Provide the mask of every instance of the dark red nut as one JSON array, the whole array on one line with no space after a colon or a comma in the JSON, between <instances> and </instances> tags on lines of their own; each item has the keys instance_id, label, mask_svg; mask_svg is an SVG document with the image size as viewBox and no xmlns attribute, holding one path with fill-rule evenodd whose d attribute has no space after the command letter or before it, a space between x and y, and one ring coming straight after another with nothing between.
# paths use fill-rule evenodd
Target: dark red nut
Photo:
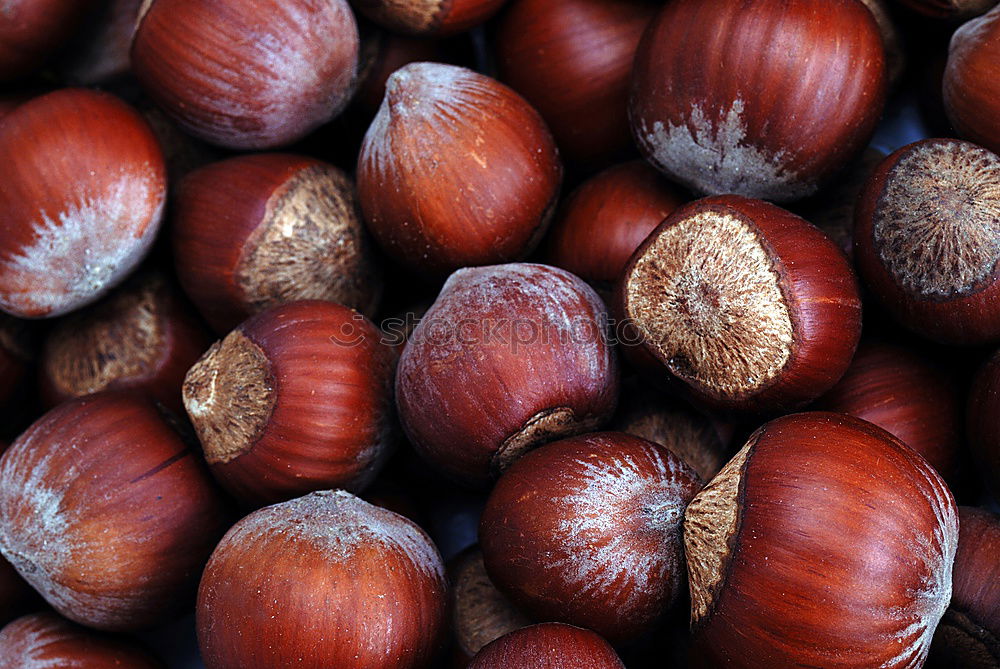
<instances>
[{"instance_id":1,"label":"dark red nut","mask_svg":"<svg viewBox=\"0 0 1000 669\"><path fill-rule=\"evenodd\" d=\"M20 576L14 568L7 560L0 556L0 625L3 625L28 610L27 607L31 605L36 599L34 591ZM0 442L0 455L7 449L8 444Z\"/></svg>"},{"instance_id":2,"label":"dark red nut","mask_svg":"<svg viewBox=\"0 0 1000 669\"><path fill-rule=\"evenodd\" d=\"M131 73L129 55L133 35L143 0L104 0L96 11L92 13L73 45L67 48L57 65L60 78L75 85L87 86L110 85L120 82Z\"/></svg>"},{"instance_id":3,"label":"dark red nut","mask_svg":"<svg viewBox=\"0 0 1000 669\"><path fill-rule=\"evenodd\" d=\"M162 669L163 665L146 651L127 639L114 637L87 630L50 613L40 613L22 617L5 626L0 632L0 664L7 669L39 669L43 667L61 667L77 669Z\"/></svg>"},{"instance_id":4,"label":"dark red nut","mask_svg":"<svg viewBox=\"0 0 1000 669\"><path fill-rule=\"evenodd\" d=\"M491 643L481 650L469 665L467 669L508 669L515 667L538 669L624 669L625 666L608 642L592 631L559 623L543 623L512 632Z\"/></svg>"},{"instance_id":5,"label":"dark red nut","mask_svg":"<svg viewBox=\"0 0 1000 669\"><path fill-rule=\"evenodd\" d=\"M951 599L951 574L958 538L957 508L947 486L925 460L890 434L869 423L846 415L816 412L786 416L766 424L751 437L747 445L689 505L683 523L690 586L696 666L765 667L773 668L815 666L904 668L922 666L935 630Z\"/></svg>"},{"instance_id":6,"label":"dark red nut","mask_svg":"<svg viewBox=\"0 0 1000 669\"><path fill-rule=\"evenodd\" d=\"M633 134L641 151L653 164L679 182L706 194L732 193L776 201L794 200L811 194L866 145L881 114L887 85L883 41L872 13L856 0L763 0L749 5L742 0L680 0L668 3L650 25L638 49L633 72L630 113Z\"/></svg>"},{"instance_id":7,"label":"dark red nut","mask_svg":"<svg viewBox=\"0 0 1000 669\"><path fill-rule=\"evenodd\" d=\"M408 64L416 62L451 62L451 53L446 40L403 36L379 30L372 38L371 44L363 52L369 54L371 59L366 61L361 80L352 104L360 106L365 112L371 115L376 114L385 95L386 83L391 74Z\"/></svg>"},{"instance_id":8,"label":"dark red nut","mask_svg":"<svg viewBox=\"0 0 1000 669\"><path fill-rule=\"evenodd\" d=\"M954 374L941 364L928 359L920 351L883 341L863 340L847 372L838 384L820 400L819 405L826 410L852 415L870 422L888 431L919 453L948 481L956 481L964 442L963 427L963 395Z\"/></svg>"},{"instance_id":9,"label":"dark red nut","mask_svg":"<svg viewBox=\"0 0 1000 669\"><path fill-rule=\"evenodd\" d=\"M686 506L703 485L696 473L666 448L625 433L605 432L569 438L546 445L522 457L501 476L483 511L479 535L486 569L493 583L516 604L537 619L559 621L590 628L614 643L629 642L652 630L675 602L683 584L684 564L681 524Z\"/></svg>"},{"instance_id":10,"label":"dark red nut","mask_svg":"<svg viewBox=\"0 0 1000 669\"><path fill-rule=\"evenodd\" d=\"M0 460L0 551L60 614L93 628L112 630L138 629L165 622L187 605L201 569L226 525L228 515L221 498L199 458L150 402L121 394L103 393L67 402L46 414L21 435Z\"/></svg>"},{"instance_id":11,"label":"dark red nut","mask_svg":"<svg viewBox=\"0 0 1000 669\"><path fill-rule=\"evenodd\" d=\"M714 477L731 457L730 446L733 440L733 426L700 412L689 405L645 384L633 380L623 383L617 413L609 427L614 430L631 434L665 447L691 467L704 482Z\"/></svg>"},{"instance_id":12,"label":"dark red nut","mask_svg":"<svg viewBox=\"0 0 1000 669\"><path fill-rule=\"evenodd\" d=\"M311 158L284 154L243 155L202 167L186 176L179 186L172 221L172 239L177 272L184 289L216 331L224 334L250 316L272 306L297 300L326 299L372 314L381 293L381 277L376 268L371 245L362 221L352 180L338 168Z\"/></svg>"},{"instance_id":13,"label":"dark red nut","mask_svg":"<svg viewBox=\"0 0 1000 669\"><path fill-rule=\"evenodd\" d=\"M47 58L61 46L72 34L88 10L97 4L96 0L8 0L4 3L0 17L0 81L8 81L31 73L41 68Z\"/></svg>"},{"instance_id":14,"label":"dark red nut","mask_svg":"<svg viewBox=\"0 0 1000 669\"><path fill-rule=\"evenodd\" d=\"M420 454L455 479L471 485L484 485L523 453L548 441L598 428L614 411L618 390L618 365L606 336L606 312L600 299L584 281L565 271L543 265L516 263L456 271L446 282L438 298L415 329L400 358L396 387L398 411L405 431Z\"/></svg>"},{"instance_id":15,"label":"dark red nut","mask_svg":"<svg viewBox=\"0 0 1000 669\"><path fill-rule=\"evenodd\" d=\"M898 85L906 69L908 58L902 42L901 32L889 8L890 0L861 0L874 16L884 42L888 81L891 86Z\"/></svg>"},{"instance_id":16,"label":"dark red nut","mask_svg":"<svg viewBox=\"0 0 1000 669\"><path fill-rule=\"evenodd\" d=\"M183 385L183 400L213 474L227 490L245 504L256 505L285 500L318 489L340 486L359 491L371 482L388 457L395 438L392 389L396 353L381 341L381 333L375 325L347 307L323 301L302 301L279 306L255 315L215 345L190 369Z\"/></svg>"},{"instance_id":17,"label":"dark red nut","mask_svg":"<svg viewBox=\"0 0 1000 669\"><path fill-rule=\"evenodd\" d=\"M1000 152L1000 79L996 75L996 64L1000 58L1000 6L983 16L970 20L958 29L952 37L943 80L943 101L948 118L960 135L995 152Z\"/></svg>"},{"instance_id":18,"label":"dark red nut","mask_svg":"<svg viewBox=\"0 0 1000 669\"><path fill-rule=\"evenodd\" d=\"M349 100L358 68L359 40L355 18L346 0L329 0L319 3L308 0L149 0L142 10L131 49L132 70L148 95L190 133L209 142L236 149L262 149L286 145L301 138L339 113Z\"/></svg>"},{"instance_id":19,"label":"dark red nut","mask_svg":"<svg viewBox=\"0 0 1000 669\"><path fill-rule=\"evenodd\" d=\"M466 31L487 21L503 4L506 0L354 0L353 4L363 14L379 25L391 31L410 35L437 36L449 35Z\"/></svg>"},{"instance_id":20,"label":"dark red nut","mask_svg":"<svg viewBox=\"0 0 1000 669\"><path fill-rule=\"evenodd\" d=\"M198 597L197 622L199 643L207 669L245 669L249 667L336 667L340 669L417 669L428 665L443 629L446 604L444 569L436 547L416 525L399 515L367 503L343 491L324 491L256 511L235 525L217 547L203 575Z\"/></svg>"},{"instance_id":21,"label":"dark red nut","mask_svg":"<svg viewBox=\"0 0 1000 669\"><path fill-rule=\"evenodd\" d=\"M629 81L636 50L643 32L658 9L657 3L644 0L514 0L503 12L498 23L495 47L500 78L520 93L537 108L550 127L563 155L569 160L593 164L606 162L631 144L627 114Z\"/></svg>"},{"instance_id":22,"label":"dark red nut","mask_svg":"<svg viewBox=\"0 0 1000 669\"><path fill-rule=\"evenodd\" d=\"M22 103L0 123L0 164L5 165L4 179L0 180L0 307L13 315L32 318L62 315L96 300L125 277L146 254L159 228L166 196L166 174L162 152L149 126L135 110L109 94L79 89L63 89Z\"/></svg>"},{"instance_id":23,"label":"dark red nut","mask_svg":"<svg viewBox=\"0 0 1000 669\"><path fill-rule=\"evenodd\" d=\"M967 415L968 436L970 448L984 478L995 496L1000 500L1000 350L985 363L976 376L970 391Z\"/></svg>"},{"instance_id":24,"label":"dark red nut","mask_svg":"<svg viewBox=\"0 0 1000 669\"><path fill-rule=\"evenodd\" d=\"M633 161L610 168L584 182L562 205L548 237L546 260L552 264L563 268L600 287L608 287L617 280L633 252L666 217L686 200L679 190L660 176L653 168L640 161Z\"/></svg>"},{"instance_id":25,"label":"dark red nut","mask_svg":"<svg viewBox=\"0 0 1000 669\"><path fill-rule=\"evenodd\" d=\"M1000 341L1000 245L996 244L1000 211L1000 156L973 144L955 139L927 139L902 147L882 162L872 175L858 203L855 232L855 262L867 286L900 324L926 337L948 344L976 344Z\"/></svg>"},{"instance_id":26,"label":"dark red nut","mask_svg":"<svg viewBox=\"0 0 1000 669\"><path fill-rule=\"evenodd\" d=\"M471 660L484 646L498 638L530 624L530 620L514 607L506 597L494 586L485 569L482 553L478 547L471 547L458 556L448 565L451 623L455 648L455 667L466 668Z\"/></svg>"},{"instance_id":27,"label":"dark red nut","mask_svg":"<svg viewBox=\"0 0 1000 669\"><path fill-rule=\"evenodd\" d=\"M462 267L516 260L526 255L540 239L555 204L563 171L553 139L538 113L514 91L495 80L462 67L433 63L414 63L401 68L389 77L382 106L367 132L358 161L358 192L363 215L377 241L392 257L413 270L440 275Z\"/></svg>"},{"instance_id":28,"label":"dark red nut","mask_svg":"<svg viewBox=\"0 0 1000 669\"><path fill-rule=\"evenodd\" d=\"M898 0L901 4L905 5L919 13L933 18L964 19L983 14L996 5L998 0Z\"/></svg>"},{"instance_id":29,"label":"dark red nut","mask_svg":"<svg viewBox=\"0 0 1000 669\"><path fill-rule=\"evenodd\" d=\"M1000 516L984 510L970 507L959 507L960 533L954 567L951 603L936 632L931 656L942 666L981 668L1000 666L1000 562L997 558L1000 553Z\"/></svg>"},{"instance_id":30,"label":"dark red nut","mask_svg":"<svg viewBox=\"0 0 1000 669\"><path fill-rule=\"evenodd\" d=\"M841 250L814 226L775 205L738 196L719 196L702 199L675 210L639 247L627 265L617 288L617 305L629 327L627 352L654 375L665 376L692 399L706 406L737 412L784 412L810 402L834 385L847 369L860 335L861 306L856 279Z\"/></svg>"},{"instance_id":31,"label":"dark red nut","mask_svg":"<svg viewBox=\"0 0 1000 669\"><path fill-rule=\"evenodd\" d=\"M211 343L210 336L189 305L161 273L148 273L136 277L100 303L63 319L46 335L39 359L39 388L43 401L50 407L72 398L105 390L128 390L145 394L162 403L176 413L182 413L181 388L185 374Z\"/></svg>"}]
</instances>

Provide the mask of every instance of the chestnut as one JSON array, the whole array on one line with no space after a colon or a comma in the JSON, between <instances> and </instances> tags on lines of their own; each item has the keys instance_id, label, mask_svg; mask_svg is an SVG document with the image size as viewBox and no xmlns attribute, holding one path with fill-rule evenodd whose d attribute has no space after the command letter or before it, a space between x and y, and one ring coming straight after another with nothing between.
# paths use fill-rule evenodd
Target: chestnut
<instances>
[{"instance_id":1,"label":"chestnut","mask_svg":"<svg viewBox=\"0 0 1000 669\"><path fill-rule=\"evenodd\" d=\"M574 273L600 288L609 288L617 280L633 252L666 217L687 199L644 161L632 161L609 168L592 177L579 186L561 206L548 236L545 258L549 263Z\"/></svg>"},{"instance_id":2,"label":"chestnut","mask_svg":"<svg viewBox=\"0 0 1000 669\"><path fill-rule=\"evenodd\" d=\"M919 453L949 482L956 481L963 444L963 396L955 375L919 350L884 341L863 339L845 375L818 403L823 409L851 415L868 421L888 431Z\"/></svg>"},{"instance_id":3,"label":"chestnut","mask_svg":"<svg viewBox=\"0 0 1000 669\"><path fill-rule=\"evenodd\" d=\"M19 78L38 70L45 62L73 33L83 16L97 4L97 0L5 0L0 17L0 82L8 81Z\"/></svg>"},{"instance_id":4,"label":"chestnut","mask_svg":"<svg viewBox=\"0 0 1000 669\"><path fill-rule=\"evenodd\" d=\"M123 279L147 253L160 224L166 196L166 174L162 152L149 126L136 111L110 94L80 89L63 89L26 101L5 117L0 127L0 163L6 166L0 188L0 308L16 316L33 318L62 315L94 301Z\"/></svg>"},{"instance_id":5,"label":"chestnut","mask_svg":"<svg viewBox=\"0 0 1000 669\"><path fill-rule=\"evenodd\" d=\"M461 67L435 63L411 63L393 73L387 81L384 102L366 134L358 160L357 183L361 209L373 235L387 253L408 268L424 273L443 274L462 267L517 260L531 251L543 233L557 198L562 172L557 150L543 119L521 96L493 79Z\"/></svg>"},{"instance_id":6,"label":"chestnut","mask_svg":"<svg viewBox=\"0 0 1000 669\"><path fill-rule=\"evenodd\" d=\"M648 28L637 51L632 80L630 114L633 135L644 156L676 181L708 195L730 193L777 201L790 201L812 194L866 145L880 116L886 92L886 71L883 40L872 13L858 0L762 0L749 4L741 0L676 0L665 5Z\"/></svg>"},{"instance_id":7,"label":"chestnut","mask_svg":"<svg viewBox=\"0 0 1000 669\"><path fill-rule=\"evenodd\" d=\"M434 36L444 36L466 31L487 21L503 4L506 0L353 0L354 6L363 14L377 24L393 32L411 35Z\"/></svg>"},{"instance_id":8,"label":"chestnut","mask_svg":"<svg viewBox=\"0 0 1000 669\"><path fill-rule=\"evenodd\" d=\"M677 599L683 582L684 563L681 527L685 506L703 486L697 474L667 448L624 433L606 432L578 436L547 444L521 457L500 477L483 510L479 537L486 569L495 586L536 619L560 621L592 629L615 644L631 641L652 630Z\"/></svg>"},{"instance_id":9,"label":"chestnut","mask_svg":"<svg viewBox=\"0 0 1000 669\"><path fill-rule=\"evenodd\" d=\"M969 395L967 413L967 423L969 446L986 482L995 497L1000 498L1000 422L997 418L1000 414L1000 351L997 351L985 362L975 377Z\"/></svg>"},{"instance_id":10,"label":"chestnut","mask_svg":"<svg viewBox=\"0 0 1000 669\"><path fill-rule=\"evenodd\" d=\"M194 315L190 306L161 273L149 272L135 277L99 304L75 313L60 322L46 334L39 358L39 389L44 403L50 407L72 398L104 390L129 390L147 394L175 412L182 412L181 387L185 374L211 342L205 327Z\"/></svg>"},{"instance_id":11,"label":"chestnut","mask_svg":"<svg viewBox=\"0 0 1000 669\"><path fill-rule=\"evenodd\" d=\"M421 455L457 481L481 487L525 452L547 441L595 429L605 422L614 410L618 391L618 365L606 336L606 311L598 295L581 279L561 269L536 264L516 263L459 270L450 276L435 302L414 330L400 358L396 384L397 408L406 434Z\"/></svg>"},{"instance_id":12,"label":"chestnut","mask_svg":"<svg viewBox=\"0 0 1000 669\"><path fill-rule=\"evenodd\" d=\"M141 10L130 53L133 72L148 95L187 131L203 140L230 148L247 150L277 147L293 143L335 116L346 105L352 93L358 65L359 39L356 21L347 0L326 0L320 4L309 0L148 0Z\"/></svg>"},{"instance_id":13,"label":"chestnut","mask_svg":"<svg viewBox=\"0 0 1000 669\"><path fill-rule=\"evenodd\" d=\"M507 669L513 667L521 667L535 669L624 669L624 665L612 647L603 639L592 631L560 623L543 623L514 631L494 641L481 650L469 664L467 669Z\"/></svg>"},{"instance_id":14,"label":"chestnut","mask_svg":"<svg viewBox=\"0 0 1000 669\"><path fill-rule=\"evenodd\" d=\"M703 481L708 481L718 473L731 456L730 447L734 430L733 426L716 418L708 416L687 404L633 378L623 383L617 413L608 428L627 433L664 446L693 469Z\"/></svg>"},{"instance_id":15,"label":"chestnut","mask_svg":"<svg viewBox=\"0 0 1000 669\"><path fill-rule=\"evenodd\" d=\"M76 669L106 669L111 666L120 669L162 669L163 665L145 650L128 640L97 633L78 626L50 613L39 613L22 617L6 625L0 632L0 664L7 669L39 669L43 667L64 667Z\"/></svg>"},{"instance_id":16,"label":"chestnut","mask_svg":"<svg viewBox=\"0 0 1000 669\"><path fill-rule=\"evenodd\" d=\"M1000 551L1000 516L985 510L971 507L959 507L959 517L961 530L954 565L951 603L937 630L931 652L932 656L944 666L983 668L1000 666L1000 562L996 559Z\"/></svg>"},{"instance_id":17,"label":"chestnut","mask_svg":"<svg viewBox=\"0 0 1000 669\"><path fill-rule=\"evenodd\" d=\"M449 562L448 574L450 583L449 596L452 628L455 648L455 666L465 668L471 660L484 646L498 638L530 624L529 620L494 586L486 571L481 550L477 547L471 547Z\"/></svg>"},{"instance_id":18,"label":"chestnut","mask_svg":"<svg viewBox=\"0 0 1000 669\"><path fill-rule=\"evenodd\" d=\"M389 455L395 434L392 392L396 353L381 341L382 334L374 324L347 307L324 301L300 301L278 306L250 318L210 349L188 372L183 385L183 402L198 435L212 473L227 490L246 505L258 505L286 500L313 490L337 486L360 491L372 481Z\"/></svg>"},{"instance_id":19,"label":"chestnut","mask_svg":"<svg viewBox=\"0 0 1000 669\"><path fill-rule=\"evenodd\" d=\"M968 21L955 31L951 39L943 80L943 100L947 117L961 136L995 152L1000 152L1000 83L996 74L996 64L1000 56L1000 5L983 16Z\"/></svg>"},{"instance_id":20,"label":"chestnut","mask_svg":"<svg viewBox=\"0 0 1000 669\"><path fill-rule=\"evenodd\" d=\"M946 344L981 344L1000 341L1000 275L997 270L1000 253L997 236L1000 207L1000 156L975 144L953 139L926 139L904 146L887 157L872 174L857 205L854 243L855 262L866 285L899 323L921 335Z\"/></svg>"},{"instance_id":21,"label":"chestnut","mask_svg":"<svg viewBox=\"0 0 1000 669\"><path fill-rule=\"evenodd\" d=\"M381 279L359 211L353 181L338 168L311 158L286 154L260 154L239 156L207 165L188 174L179 184L172 220L172 240L177 273L184 289L217 333L226 333L253 314L275 305L302 299L324 299L373 313L381 291Z\"/></svg>"},{"instance_id":22,"label":"chestnut","mask_svg":"<svg viewBox=\"0 0 1000 669\"><path fill-rule=\"evenodd\" d=\"M499 77L535 106L549 125L563 156L574 163L601 164L630 146L630 133L627 115L629 79L636 50L643 32L658 9L657 3L646 0L513 0L500 15L495 40L495 47Z\"/></svg>"},{"instance_id":23,"label":"chestnut","mask_svg":"<svg viewBox=\"0 0 1000 669\"><path fill-rule=\"evenodd\" d=\"M43 415L0 458L0 552L58 613L93 628L112 630L138 629L167 621L187 604L199 572L226 525L228 512L203 464L159 411L148 400L115 393L102 393L70 401Z\"/></svg>"},{"instance_id":24,"label":"chestnut","mask_svg":"<svg viewBox=\"0 0 1000 669\"><path fill-rule=\"evenodd\" d=\"M951 574L958 538L958 517L954 499L942 479L923 458L885 431L865 421L841 414L817 412L785 416L767 423L688 506L683 523L692 605L693 655L698 666L761 667L821 666L902 668L923 666L936 627L951 599Z\"/></svg>"},{"instance_id":25,"label":"chestnut","mask_svg":"<svg viewBox=\"0 0 1000 669\"><path fill-rule=\"evenodd\" d=\"M427 666L437 646L443 627L446 605L444 568L437 550L420 528L402 516L369 504L341 490L322 491L256 511L236 524L219 543L203 574L198 596L197 623L199 644L207 669L244 669L248 667L336 667L340 669L415 669Z\"/></svg>"},{"instance_id":26,"label":"chestnut","mask_svg":"<svg viewBox=\"0 0 1000 669\"><path fill-rule=\"evenodd\" d=\"M804 220L772 204L739 196L718 196L701 199L675 210L638 248L627 265L618 284L616 300L620 315L634 328L627 351L648 373L664 378L700 405L732 412L763 413L790 410L810 402L834 385L847 369L860 336L861 305L856 279L844 255L829 238Z\"/></svg>"}]
</instances>

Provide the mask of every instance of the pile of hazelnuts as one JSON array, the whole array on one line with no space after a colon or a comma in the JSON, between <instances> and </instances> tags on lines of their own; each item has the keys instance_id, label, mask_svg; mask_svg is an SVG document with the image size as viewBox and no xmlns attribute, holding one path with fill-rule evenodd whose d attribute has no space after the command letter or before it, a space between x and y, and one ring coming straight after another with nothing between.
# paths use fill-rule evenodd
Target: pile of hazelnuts
<instances>
[{"instance_id":1,"label":"pile of hazelnuts","mask_svg":"<svg viewBox=\"0 0 1000 669\"><path fill-rule=\"evenodd\" d=\"M164 629L190 619L207 669L591 669L675 667L832 668L1000 667L1000 432L1000 4L989 0L0 0L0 438L0 602L0 667L164 668ZM914 136L886 142L901 126Z\"/></svg>"}]
</instances>

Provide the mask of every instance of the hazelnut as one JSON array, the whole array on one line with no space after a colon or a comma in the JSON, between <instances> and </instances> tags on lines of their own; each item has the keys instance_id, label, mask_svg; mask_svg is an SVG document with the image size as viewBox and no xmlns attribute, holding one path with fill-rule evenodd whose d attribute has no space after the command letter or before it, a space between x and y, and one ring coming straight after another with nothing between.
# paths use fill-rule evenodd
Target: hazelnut
<instances>
[{"instance_id":1,"label":"hazelnut","mask_svg":"<svg viewBox=\"0 0 1000 669\"><path fill-rule=\"evenodd\" d=\"M0 664L7 669L38 669L42 667L63 667L77 669L162 669L163 665L144 650L131 641L87 630L50 613L40 613L22 617L5 626L0 632Z\"/></svg>"},{"instance_id":2,"label":"hazelnut","mask_svg":"<svg viewBox=\"0 0 1000 669\"><path fill-rule=\"evenodd\" d=\"M592 631L559 623L543 623L511 632L488 645L479 652L469 665L467 669L506 669L512 667L520 667L536 669L624 669L624 665L612 647L603 639Z\"/></svg>"}]
</instances>

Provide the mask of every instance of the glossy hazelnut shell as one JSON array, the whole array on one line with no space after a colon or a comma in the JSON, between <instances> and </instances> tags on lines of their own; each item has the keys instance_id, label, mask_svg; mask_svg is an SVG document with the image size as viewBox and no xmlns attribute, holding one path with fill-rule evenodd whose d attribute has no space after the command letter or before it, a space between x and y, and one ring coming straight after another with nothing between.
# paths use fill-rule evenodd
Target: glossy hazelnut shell
<instances>
[{"instance_id":1,"label":"glossy hazelnut shell","mask_svg":"<svg viewBox=\"0 0 1000 669\"><path fill-rule=\"evenodd\" d=\"M561 204L556 218L547 236L545 256L547 262L572 272L599 287L606 287L615 283L634 251L657 226L686 199L677 188L667 181L645 162L633 161L609 168L585 181Z\"/></svg>"},{"instance_id":2,"label":"glossy hazelnut shell","mask_svg":"<svg viewBox=\"0 0 1000 669\"><path fill-rule=\"evenodd\" d=\"M0 82L19 78L38 70L45 62L71 35L87 11L97 3L93 0L11 0L4 5L3 19L0 23Z\"/></svg>"},{"instance_id":3,"label":"glossy hazelnut shell","mask_svg":"<svg viewBox=\"0 0 1000 669\"><path fill-rule=\"evenodd\" d=\"M372 323L347 307L323 301L299 301L276 307L252 317L206 353L187 375L183 391L185 406L199 436L213 475L232 495L245 504L254 506L286 500L314 490L339 487L360 491L373 480L390 453L397 435L392 394L396 357L394 350L381 342L381 332ZM244 363L255 367L249 373Z\"/></svg>"},{"instance_id":4,"label":"glossy hazelnut shell","mask_svg":"<svg viewBox=\"0 0 1000 669\"><path fill-rule=\"evenodd\" d=\"M60 316L94 301L125 278L146 254L158 230L166 197L166 173L162 151L149 126L135 110L110 94L80 89L62 89L21 104L0 123L0 159L7 167L0 188L0 232L4 260L0 265L0 308L17 316L30 318Z\"/></svg>"},{"instance_id":5,"label":"glossy hazelnut shell","mask_svg":"<svg viewBox=\"0 0 1000 669\"><path fill-rule=\"evenodd\" d=\"M857 0L767 0L750 5L740 0L682 0L668 3L652 22L638 48L632 79L630 114L633 134L644 157L679 182L705 194L735 193L767 200L790 201L810 195L860 151L868 141L881 114L887 85L883 41L873 15Z\"/></svg>"},{"instance_id":6,"label":"glossy hazelnut shell","mask_svg":"<svg viewBox=\"0 0 1000 669\"><path fill-rule=\"evenodd\" d=\"M421 529L401 516L368 504L342 491L323 491L257 511L237 523L220 542L205 570L199 591L197 621L199 643L207 669L242 669L253 666L337 667L343 669L418 669L429 664L443 628L446 607L444 570L438 551Z\"/></svg>"},{"instance_id":7,"label":"glossy hazelnut shell","mask_svg":"<svg viewBox=\"0 0 1000 669\"><path fill-rule=\"evenodd\" d=\"M556 147L542 117L519 95L500 82L462 67L433 63L411 63L390 76L381 109L367 131L358 160L357 175L358 194L364 217L374 237L389 256L414 272L439 276L462 267L518 260L528 254L540 240L555 204L563 172Z\"/></svg>"},{"instance_id":8,"label":"glossy hazelnut shell","mask_svg":"<svg viewBox=\"0 0 1000 669\"><path fill-rule=\"evenodd\" d=\"M227 511L203 463L153 405L144 399L113 393L102 393L64 403L35 422L0 458L0 551L58 612L75 621L97 629L114 630L138 629L168 621L188 604L202 566L225 527Z\"/></svg>"},{"instance_id":9,"label":"glossy hazelnut shell","mask_svg":"<svg viewBox=\"0 0 1000 669\"><path fill-rule=\"evenodd\" d=\"M134 643L124 638L119 638L88 630L63 619L53 613L40 613L22 617L12 622L0 630L0 663L7 669L35 669L39 667L70 667L77 669L163 669L164 665Z\"/></svg>"},{"instance_id":10,"label":"glossy hazelnut shell","mask_svg":"<svg viewBox=\"0 0 1000 669\"><path fill-rule=\"evenodd\" d=\"M356 20L346 0L313 3L306 0L218 0L207 4L198 0L151 0L140 15L130 54L133 72L147 94L188 132L208 142L242 150L280 147L295 142L336 115L348 102L357 75L359 40Z\"/></svg>"},{"instance_id":11,"label":"glossy hazelnut shell","mask_svg":"<svg viewBox=\"0 0 1000 669\"><path fill-rule=\"evenodd\" d=\"M644 30L658 9L657 3L646 0L514 0L505 8L498 21L495 45L499 77L531 102L546 120L563 155L570 161L600 165L630 146L630 133L627 115L629 83L635 52Z\"/></svg>"},{"instance_id":12,"label":"glossy hazelnut shell","mask_svg":"<svg viewBox=\"0 0 1000 669\"><path fill-rule=\"evenodd\" d=\"M678 208L651 233L630 259L618 283L615 297L616 313L627 320L635 317L627 293L629 277L645 254L652 248L658 235L687 218L707 212L717 212L734 217L750 227L769 255L792 328L792 335L787 361L767 384L751 392L725 395L689 382L671 373L647 339L625 349L626 355L648 375L666 380L676 390L702 407L740 414L789 411L813 401L837 382L850 364L860 337L861 321L861 304L857 280L845 256L827 236L801 218L770 203L734 195L703 198Z\"/></svg>"},{"instance_id":13,"label":"glossy hazelnut shell","mask_svg":"<svg viewBox=\"0 0 1000 669\"><path fill-rule=\"evenodd\" d=\"M870 423L840 414L816 412L786 416L767 423L687 508L684 530L693 605L694 666L773 667L812 666L845 667L914 667L923 665L935 628L951 599L951 574L958 538L958 510L946 485L925 460L891 435Z\"/></svg>"},{"instance_id":14,"label":"glossy hazelnut shell","mask_svg":"<svg viewBox=\"0 0 1000 669\"><path fill-rule=\"evenodd\" d=\"M396 384L397 409L407 436L423 457L454 478L469 485L482 486L526 450L550 440L595 429L613 413L618 391L618 362L603 333L606 313L598 295L578 277L559 269L537 264L516 263L456 271L447 281L437 299L412 334L400 358Z\"/></svg>"},{"instance_id":15,"label":"glossy hazelnut shell","mask_svg":"<svg viewBox=\"0 0 1000 669\"><path fill-rule=\"evenodd\" d=\"M47 332L40 352L38 367L39 392L44 404L50 408L75 397L106 390L132 391L147 395L182 415L181 387L186 372L212 342L209 333L177 288L162 274L148 273L131 280L101 302L65 318Z\"/></svg>"},{"instance_id":16,"label":"glossy hazelnut shell","mask_svg":"<svg viewBox=\"0 0 1000 669\"><path fill-rule=\"evenodd\" d=\"M854 248L855 265L865 285L896 320L905 327L929 339L950 345L972 345L1000 341L1000 263L996 265L973 286L945 295L922 295L904 286L886 265L881 244L889 244L876 239L876 215L881 207L891 206L887 193L894 187L893 170L903 161L921 151L950 146L956 151L982 151L974 145L954 139L925 139L902 147L890 155L876 167L858 201L855 215ZM956 216L947 222L952 225L968 213L940 199L943 205L930 206L931 216L948 216L949 206ZM901 169L896 179L916 182L915 188L922 187L918 180L935 181L935 174L903 174ZM983 169L986 178L996 181L1000 178L997 165ZM955 263L938 261L940 267L951 267ZM942 249L940 253L948 253L951 249Z\"/></svg>"},{"instance_id":17,"label":"glossy hazelnut shell","mask_svg":"<svg viewBox=\"0 0 1000 669\"><path fill-rule=\"evenodd\" d=\"M468 669L505 669L511 667L530 667L534 669L624 669L624 665L609 643L592 631L560 623L543 623L512 632L486 646L468 665Z\"/></svg>"},{"instance_id":18,"label":"glossy hazelnut shell","mask_svg":"<svg viewBox=\"0 0 1000 669\"><path fill-rule=\"evenodd\" d=\"M983 16L971 20L962 25L952 36L943 81L943 96L946 114L959 135L1000 154L1000 83L996 75L996 63L1000 55L1000 6Z\"/></svg>"},{"instance_id":19,"label":"glossy hazelnut shell","mask_svg":"<svg viewBox=\"0 0 1000 669\"><path fill-rule=\"evenodd\" d=\"M935 635L932 657L939 660L949 660L952 666L976 668L994 667L1000 664L1000 563L996 560L1000 546L1000 516L987 510L971 507L959 507L959 516L961 529L954 568L952 601Z\"/></svg>"},{"instance_id":20,"label":"glossy hazelnut shell","mask_svg":"<svg viewBox=\"0 0 1000 669\"><path fill-rule=\"evenodd\" d=\"M613 643L631 641L652 630L675 601L683 583L684 565L680 525L685 507L703 485L695 472L666 448L624 433L602 432L551 442L523 456L500 477L488 500L481 519L479 536L486 568L492 581L517 605L538 620L554 620L593 629Z\"/></svg>"},{"instance_id":21,"label":"glossy hazelnut shell","mask_svg":"<svg viewBox=\"0 0 1000 669\"><path fill-rule=\"evenodd\" d=\"M466 31L485 22L503 5L506 0L354 0L354 4L360 12L379 25L393 32L409 35L434 36L450 35Z\"/></svg>"},{"instance_id":22,"label":"glossy hazelnut shell","mask_svg":"<svg viewBox=\"0 0 1000 669\"><path fill-rule=\"evenodd\" d=\"M381 294L381 277L375 266L374 251L360 218L353 181L339 169L315 159L296 155L272 153L239 156L207 165L187 175L178 185L170 229L177 273L184 289L216 332L224 335L253 314L281 303L304 299L326 299L372 314Z\"/></svg>"},{"instance_id":23,"label":"glossy hazelnut shell","mask_svg":"<svg viewBox=\"0 0 1000 669\"><path fill-rule=\"evenodd\" d=\"M878 340L862 340L849 368L837 385L820 400L819 405L825 410L848 414L868 421L888 431L919 453L949 482L956 481L964 440L964 408L962 394L956 376L919 350Z\"/></svg>"}]
</instances>

